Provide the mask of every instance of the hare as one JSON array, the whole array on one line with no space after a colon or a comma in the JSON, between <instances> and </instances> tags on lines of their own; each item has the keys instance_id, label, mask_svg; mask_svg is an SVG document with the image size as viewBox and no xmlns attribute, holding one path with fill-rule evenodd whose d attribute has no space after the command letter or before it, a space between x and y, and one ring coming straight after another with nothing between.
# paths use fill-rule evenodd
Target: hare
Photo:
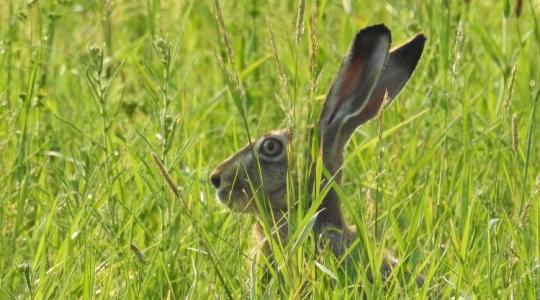
<instances>
[{"instance_id":1,"label":"hare","mask_svg":"<svg viewBox=\"0 0 540 300\"><path fill-rule=\"evenodd\" d=\"M422 54L426 39L423 34L418 34L408 42L390 51L391 33L385 25L379 24L362 29L356 34L349 51L340 68L327 96L318 122L317 135L323 164L329 175L321 184L326 185L330 179L336 184L340 184L344 152L344 148L357 127L376 116L385 99L391 100L395 98L405 85L416 67ZM218 165L211 174L210 182L217 190L217 197L234 211L251 213L257 215L259 211L254 200L255 194L261 195L274 220L273 231L283 239L287 238L287 228L284 216L287 212L286 180L288 167L288 157L292 136L288 129L269 131L255 142L247 145ZM355 228L346 224L342 214L337 193L331 188L323 200L313 229L318 237L324 239L337 258L342 255L357 237ZM253 231L254 238L261 243L263 252L271 251L265 241L260 219L254 226ZM386 255L381 271L385 277L397 262L392 256ZM312 189L314 184L313 175L311 178ZM420 285L422 279L417 279Z\"/></svg>"}]
</instances>

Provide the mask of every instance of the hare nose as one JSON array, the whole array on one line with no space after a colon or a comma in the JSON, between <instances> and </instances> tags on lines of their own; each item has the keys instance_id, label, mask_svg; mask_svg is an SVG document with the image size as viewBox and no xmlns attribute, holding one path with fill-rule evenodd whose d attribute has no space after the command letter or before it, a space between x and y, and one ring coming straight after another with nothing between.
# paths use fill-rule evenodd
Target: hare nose
<instances>
[{"instance_id":1,"label":"hare nose","mask_svg":"<svg viewBox=\"0 0 540 300\"><path fill-rule=\"evenodd\" d=\"M219 188L220 186L221 181L221 177L219 173L214 173L210 175L210 180L212 184L215 188Z\"/></svg>"}]
</instances>

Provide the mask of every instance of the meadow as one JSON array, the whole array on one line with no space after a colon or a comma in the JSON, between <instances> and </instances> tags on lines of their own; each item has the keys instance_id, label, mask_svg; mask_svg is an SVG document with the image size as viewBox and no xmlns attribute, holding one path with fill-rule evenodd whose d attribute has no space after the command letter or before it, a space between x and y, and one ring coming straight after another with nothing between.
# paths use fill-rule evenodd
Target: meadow
<instances>
[{"instance_id":1,"label":"meadow","mask_svg":"<svg viewBox=\"0 0 540 300\"><path fill-rule=\"evenodd\" d=\"M150 299L205 298L320 299L369 298L540 299L540 108L540 0L509 1L374 1L328 0L309 1L155 0L138 1L118 0L2 0L0 6L0 271L0 299ZM390 249L401 262L389 280L346 277L327 254L318 252L308 229L315 214L310 210L291 212L294 246L278 243L277 265L250 257L252 216L232 212L217 200L208 178L214 166L252 139L269 130L284 127L307 129L315 120L351 39L360 28L383 22L391 29L394 46L422 31L428 38L420 63L401 95L375 120L359 128L347 148L341 197L347 219L363 228L360 242L367 251L362 265L379 264L384 247ZM412 276L424 274L425 286L417 287ZM290 178L302 178L305 174L291 170ZM301 166L306 156L298 155L292 158Z\"/></svg>"}]
</instances>

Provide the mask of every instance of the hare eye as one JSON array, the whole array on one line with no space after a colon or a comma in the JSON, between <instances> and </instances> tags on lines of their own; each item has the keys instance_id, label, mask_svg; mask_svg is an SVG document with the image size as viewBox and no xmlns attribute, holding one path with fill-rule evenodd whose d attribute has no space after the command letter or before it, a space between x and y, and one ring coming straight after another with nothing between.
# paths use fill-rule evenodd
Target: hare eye
<instances>
[{"instance_id":1,"label":"hare eye","mask_svg":"<svg viewBox=\"0 0 540 300\"><path fill-rule=\"evenodd\" d=\"M259 150L261 154L262 154L269 157L274 157L280 155L283 150L283 146L281 142L278 140L273 138L269 138L265 140L264 140L261 145Z\"/></svg>"}]
</instances>

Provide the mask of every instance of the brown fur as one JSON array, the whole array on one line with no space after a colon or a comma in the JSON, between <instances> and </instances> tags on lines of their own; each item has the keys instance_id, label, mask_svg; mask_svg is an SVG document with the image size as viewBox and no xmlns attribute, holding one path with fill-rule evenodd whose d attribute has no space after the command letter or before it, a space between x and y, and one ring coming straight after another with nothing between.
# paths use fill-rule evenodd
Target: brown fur
<instances>
[{"instance_id":1,"label":"brown fur","mask_svg":"<svg viewBox=\"0 0 540 300\"><path fill-rule=\"evenodd\" d=\"M384 96L387 92L391 101L404 86L415 68L423 50L425 37L421 34L389 53L391 39L389 30L383 25L376 25L362 30L356 36L349 52L328 95L319 120L318 136L323 158L323 164L332 178L323 178L323 186L332 179L338 186L341 182L341 171L345 146L356 128L376 115L382 104ZM254 240L264 254L270 254L270 249L259 212L266 211L270 219L270 233L284 242L287 238L286 214L289 206L287 202L287 184L288 158L290 153L291 135L288 130L276 130L266 134L252 144L248 144L216 167L211 175L212 184L218 189L218 198L234 210L255 214L258 218L252 232ZM332 250L336 257L341 257L351 245L357 237L355 228L346 224L342 214L337 193L331 188L319 208L319 214L314 227L315 234ZM380 271L385 278L397 262L391 255L386 254ZM281 149L278 155L273 155L272 150ZM264 200L262 204L253 200L257 198Z\"/></svg>"}]
</instances>

